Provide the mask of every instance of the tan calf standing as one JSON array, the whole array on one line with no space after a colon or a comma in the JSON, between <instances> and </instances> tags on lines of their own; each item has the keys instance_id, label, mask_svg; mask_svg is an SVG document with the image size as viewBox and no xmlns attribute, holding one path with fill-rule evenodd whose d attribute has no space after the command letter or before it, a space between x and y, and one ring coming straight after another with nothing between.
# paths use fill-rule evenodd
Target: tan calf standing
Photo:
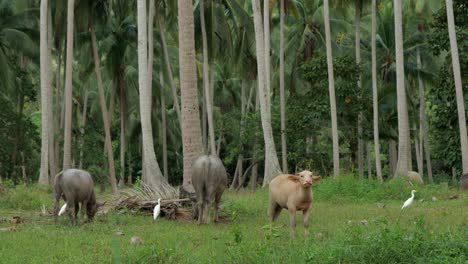
<instances>
[{"instance_id":1,"label":"tan calf standing","mask_svg":"<svg viewBox=\"0 0 468 264\"><path fill-rule=\"evenodd\" d=\"M277 218L283 208L289 210L290 217L291 235L293 239L296 237L296 211L303 211L303 220L305 236L309 237L309 210L313 197L311 189L312 183L320 181L321 176L313 176L311 171L305 170L296 175L279 175L270 182L269 189L269 207L268 212L270 220L270 224Z\"/></svg>"}]
</instances>

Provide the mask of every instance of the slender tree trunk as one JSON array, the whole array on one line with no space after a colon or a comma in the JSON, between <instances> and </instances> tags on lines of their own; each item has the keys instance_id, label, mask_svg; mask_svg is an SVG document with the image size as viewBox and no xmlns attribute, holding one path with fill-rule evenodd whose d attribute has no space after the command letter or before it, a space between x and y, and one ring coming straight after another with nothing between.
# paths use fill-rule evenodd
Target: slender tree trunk
<instances>
[{"instance_id":1,"label":"slender tree trunk","mask_svg":"<svg viewBox=\"0 0 468 264\"><path fill-rule=\"evenodd\" d=\"M72 114L72 75L73 60L74 22L74 0L68 0L67 23L67 35L66 70L65 91L64 98L65 106L64 139L64 147L63 170L69 169L71 166L71 136Z\"/></svg>"},{"instance_id":2,"label":"slender tree trunk","mask_svg":"<svg viewBox=\"0 0 468 264\"><path fill-rule=\"evenodd\" d=\"M257 185L258 179L257 181L258 173L258 164L255 158L255 156L253 156L252 161L252 170L250 180L250 185L253 190L257 189ZM258 89L255 89L255 82L252 82L252 88L251 88L255 93L256 94L255 98L255 102L254 111L257 112L259 111L259 100ZM257 146L257 142L255 139L252 145L252 149L255 154Z\"/></svg>"},{"instance_id":3,"label":"slender tree trunk","mask_svg":"<svg viewBox=\"0 0 468 264\"><path fill-rule=\"evenodd\" d=\"M203 81L205 96L204 100L206 104L207 111L208 123L209 138L211 154L215 156L216 150L215 145L215 141L214 126L213 117L212 102L211 98L209 77L208 50L207 37L205 25L204 8L204 0L202 0L199 7L200 11L201 28L202 32L203 52Z\"/></svg>"},{"instance_id":4,"label":"slender tree trunk","mask_svg":"<svg viewBox=\"0 0 468 264\"><path fill-rule=\"evenodd\" d=\"M282 168L284 173L288 173L287 160L287 156L286 133L286 127L285 106L285 102L284 79L284 0L281 0L280 3L280 58L280 107L281 131L282 153Z\"/></svg>"},{"instance_id":5,"label":"slender tree trunk","mask_svg":"<svg viewBox=\"0 0 468 264\"><path fill-rule=\"evenodd\" d=\"M113 195L118 193L116 177L115 172L115 168L113 155L110 130L110 125L104 92L104 89L101 75L100 64L100 58L98 53L96 35L94 25L94 23L91 19L91 27L90 25L91 33L91 40L93 55L95 70L98 86L98 91L102 116L104 129L105 133L105 139L107 147L107 153L109 168L109 181L111 185Z\"/></svg>"},{"instance_id":6,"label":"slender tree trunk","mask_svg":"<svg viewBox=\"0 0 468 264\"><path fill-rule=\"evenodd\" d=\"M166 114L165 97L164 88L164 84L163 73L164 72L160 71L160 76L161 96L161 113L162 133L162 145L163 167L163 171L164 175L168 180L169 178L168 172L167 151L167 133Z\"/></svg>"},{"instance_id":7,"label":"slender tree trunk","mask_svg":"<svg viewBox=\"0 0 468 264\"><path fill-rule=\"evenodd\" d=\"M330 99L331 119L332 127L333 149L334 178L339 175L339 144L338 139L337 116L336 106L335 91L334 83L333 62L331 42L329 16L329 5L328 0L324 0L324 20L325 26L326 44L327 56L328 76Z\"/></svg>"},{"instance_id":8,"label":"slender tree trunk","mask_svg":"<svg viewBox=\"0 0 468 264\"><path fill-rule=\"evenodd\" d=\"M429 145L428 132L427 124L426 120L425 97L424 85L423 81L421 77L418 72L419 93L420 105L420 142L421 146L420 151L422 157L424 149L425 153L426 163L427 168L428 176L430 182L433 182L432 168ZM417 50L417 65L419 69L422 69L422 65L421 60L419 48Z\"/></svg>"},{"instance_id":9,"label":"slender tree trunk","mask_svg":"<svg viewBox=\"0 0 468 264\"><path fill-rule=\"evenodd\" d=\"M52 62L51 58L53 42L52 39L52 21L51 6L49 3L47 12L48 22L47 20L48 28L47 32L48 38L48 54L49 58L47 61L49 64L47 69L49 70L48 77L49 87L48 92L48 96L49 100L48 109L49 133L48 131L49 143L49 168L51 180L57 174L56 168L54 147L55 135L53 112L53 99L52 76Z\"/></svg>"},{"instance_id":10,"label":"slender tree trunk","mask_svg":"<svg viewBox=\"0 0 468 264\"><path fill-rule=\"evenodd\" d=\"M376 21L376 0L372 0L372 31L371 35L372 57L372 78L373 100L373 117L374 139L374 145L376 168L376 172L377 178L382 184L383 182L382 169L381 165L380 148L379 131L378 102L378 91L377 74L376 37L376 32L377 28Z\"/></svg>"},{"instance_id":11,"label":"slender tree trunk","mask_svg":"<svg viewBox=\"0 0 468 264\"><path fill-rule=\"evenodd\" d=\"M81 142L79 158L79 169L82 169L83 165L83 161L84 145L84 136L86 124L87 114L88 94L89 96L87 89L85 92L83 107L82 113L81 128L80 130L81 134Z\"/></svg>"},{"instance_id":12,"label":"slender tree trunk","mask_svg":"<svg viewBox=\"0 0 468 264\"><path fill-rule=\"evenodd\" d=\"M270 16L269 1L263 1L264 5L263 10L263 20L264 32L263 37L264 45L265 73L265 81L266 101L268 118L271 119L271 77L270 70L271 66L270 59Z\"/></svg>"},{"instance_id":13,"label":"slender tree trunk","mask_svg":"<svg viewBox=\"0 0 468 264\"><path fill-rule=\"evenodd\" d=\"M366 149L367 163L368 175L368 179L372 179L372 166L371 149L371 144L368 140L368 142L366 142Z\"/></svg>"},{"instance_id":14,"label":"slender tree trunk","mask_svg":"<svg viewBox=\"0 0 468 264\"><path fill-rule=\"evenodd\" d=\"M392 175L396 173L397 163L398 155L397 146L396 142L392 139L390 140L389 141L389 158L391 173Z\"/></svg>"},{"instance_id":15,"label":"slender tree trunk","mask_svg":"<svg viewBox=\"0 0 468 264\"><path fill-rule=\"evenodd\" d=\"M272 130L268 104L269 100L269 95L266 86L266 74L265 55L264 38L260 5L259 0L253 0L252 3L254 22L256 46L258 81L258 93L260 104L261 118L264 138L265 146L265 165L263 186L265 186L275 177L280 173L280 168L278 159L276 153L275 143L273 139L273 135Z\"/></svg>"},{"instance_id":16,"label":"slender tree trunk","mask_svg":"<svg viewBox=\"0 0 468 264\"><path fill-rule=\"evenodd\" d=\"M466 123L464 100L463 89L460 69L458 48L456 36L454 17L452 0L446 0L446 5L448 28L450 43L451 50L452 64L456 94L458 114L460 134L460 138L462 154L462 164L463 174L468 173L468 141Z\"/></svg>"},{"instance_id":17,"label":"slender tree trunk","mask_svg":"<svg viewBox=\"0 0 468 264\"><path fill-rule=\"evenodd\" d=\"M174 106L179 122L180 127L182 130L182 125L181 110L178 99L177 89L174 82L171 64L169 58L169 56L165 37L165 33L164 28L161 21L159 11L157 17L157 22L160 34L162 50L163 50L164 62L164 63L166 67L167 74L169 78L169 82L171 87L173 98Z\"/></svg>"},{"instance_id":18,"label":"slender tree trunk","mask_svg":"<svg viewBox=\"0 0 468 264\"><path fill-rule=\"evenodd\" d=\"M38 183L45 186L49 184L49 133L50 116L49 115L49 96L51 87L50 86L50 57L48 45L48 0L42 0L40 7L40 63L41 85L41 160L40 173Z\"/></svg>"},{"instance_id":19,"label":"slender tree trunk","mask_svg":"<svg viewBox=\"0 0 468 264\"><path fill-rule=\"evenodd\" d=\"M361 63L361 54L360 47L361 35L360 30L361 22L362 0L355 0L355 43L356 61L357 65ZM364 160L363 156L364 152L364 143L362 137L363 133L362 122L363 116L362 111L359 111L358 118L358 168L359 178L362 179L363 177L363 166ZM362 95L362 82L360 74L358 80L358 84L360 96Z\"/></svg>"},{"instance_id":20,"label":"slender tree trunk","mask_svg":"<svg viewBox=\"0 0 468 264\"><path fill-rule=\"evenodd\" d=\"M420 151L420 146L418 138L418 134L416 132L416 126L414 123L413 127L415 131L414 136L415 153L416 157L418 172L421 177L423 176L423 163L422 154Z\"/></svg>"},{"instance_id":21,"label":"slender tree trunk","mask_svg":"<svg viewBox=\"0 0 468 264\"><path fill-rule=\"evenodd\" d=\"M124 69L120 68L117 78L118 86L119 88L120 100L120 164L121 168L120 169L120 179L125 179L125 161L126 147L126 143L127 119L127 98L125 81L122 79L121 75Z\"/></svg>"},{"instance_id":22,"label":"slender tree trunk","mask_svg":"<svg viewBox=\"0 0 468 264\"><path fill-rule=\"evenodd\" d=\"M60 96L61 92L61 80L60 80L62 60L62 45L61 34L55 37L58 38L58 46L56 50L57 54L57 58L56 79L56 89L55 112L55 133L54 152L56 168L56 171L58 171L58 167L60 163L60 136L61 128L60 124L61 120L61 100Z\"/></svg>"},{"instance_id":23,"label":"slender tree trunk","mask_svg":"<svg viewBox=\"0 0 468 264\"><path fill-rule=\"evenodd\" d=\"M403 34L402 27L402 19L401 0L394 0L395 33L396 61L396 74L397 98L398 120L398 130L399 134L398 149L398 161L395 176L406 176L409 170L409 162L410 160L408 156L409 152L409 133L408 112L407 107L404 74Z\"/></svg>"},{"instance_id":24,"label":"slender tree trunk","mask_svg":"<svg viewBox=\"0 0 468 264\"><path fill-rule=\"evenodd\" d=\"M182 0L178 0L179 43L179 54L180 76L182 103L181 115L182 119L182 129L184 166L183 187L187 192L194 192L191 180L192 178L192 162L202 154L201 133L200 120L198 102L197 77L195 59L194 26L193 10L192 1Z\"/></svg>"},{"instance_id":25,"label":"slender tree trunk","mask_svg":"<svg viewBox=\"0 0 468 264\"><path fill-rule=\"evenodd\" d=\"M207 112L206 101L204 98L206 98L206 96L205 89L202 89L202 97L203 95L202 106L202 138L203 152L206 153L207 153L208 142L207 141Z\"/></svg>"}]
</instances>

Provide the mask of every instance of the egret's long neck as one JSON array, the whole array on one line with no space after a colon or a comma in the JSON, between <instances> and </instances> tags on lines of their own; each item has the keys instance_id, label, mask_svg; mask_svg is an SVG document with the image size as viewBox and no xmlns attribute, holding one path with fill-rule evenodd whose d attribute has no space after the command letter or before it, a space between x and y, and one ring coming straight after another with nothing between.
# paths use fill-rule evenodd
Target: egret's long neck
<instances>
[{"instance_id":1,"label":"egret's long neck","mask_svg":"<svg viewBox=\"0 0 468 264\"><path fill-rule=\"evenodd\" d=\"M414 192L411 192L412 195L411 198L414 198Z\"/></svg>"}]
</instances>

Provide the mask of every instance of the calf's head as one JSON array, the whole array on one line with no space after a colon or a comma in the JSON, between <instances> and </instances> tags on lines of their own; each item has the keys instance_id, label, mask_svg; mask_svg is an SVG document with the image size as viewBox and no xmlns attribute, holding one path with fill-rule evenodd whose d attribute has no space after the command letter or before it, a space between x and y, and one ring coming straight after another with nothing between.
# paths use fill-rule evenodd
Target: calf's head
<instances>
[{"instance_id":1,"label":"calf's head","mask_svg":"<svg viewBox=\"0 0 468 264\"><path fill-rule=\"evenodd\" d=\"M312 172L308 171L309 170L305 170L299 173L298 172L299 180L302 186L307 187L311 186L313 182L317 182L320 181L321 177L319 176L313 176Z\"/></svg>"}]
</instances>

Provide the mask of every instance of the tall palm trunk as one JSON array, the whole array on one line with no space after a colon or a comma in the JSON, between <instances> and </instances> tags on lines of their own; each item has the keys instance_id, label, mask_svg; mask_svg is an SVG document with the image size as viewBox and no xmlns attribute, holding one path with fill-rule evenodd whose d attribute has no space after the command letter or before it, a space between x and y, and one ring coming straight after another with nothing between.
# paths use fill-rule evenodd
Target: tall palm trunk
<instances>
[{"instance_id":1,"label":"tall palm trunk","mask_svg":"<svg viewBox=\"0 0 468 264\"><path fill-rule=\"evenodd\" d=\"M83 106L82 114L81 127L80 131L82 134L81 136L79 160L79 169L82 169L83 165L84 144L84 134L86 125L87 115L87 110L88 98L89 94L88 91L85 91L84 101Z\"/></svg>"},{"instance_id":2,"label":"tall palm trunk","mask_svg":"<svg viewBox=\"0 0 468 264\"><path fill-rule=\"evenodd\" d=\"M376 168L377 179L382 183L383 182L381 162L380 153L379 126L378 121L378 90L377 79L376 42L376 28L377 30L376 21L376 0L372 0L372 32L371 36L372 56L372 78L373 100L373 116L374 138L374 145Z\"/></svg>"},{"instance_id":3,"label":"tall palm trunk","mask_svg":"<svg viewBox=\"0 0 468 264\"><path fill-rule=\"evenodd\" d=\"M398 142L398 161L395 176L406 176L409 169L409 156L408 158L409 150L409 131L408 114L406 98L405 84L403 46L402 16L401 4L401 0L394 0L395 33L396 60L397 98L398 120L399 141Z\"/></svg>"},{"instance_id":4,"label":"tall palm trunk","mask_svg":"<svg viewBox=\"0 0 468 264\"><path fill-rule=\"evenodd\" d=\"M117 76L117 81L119 89L120 99L120 156L120 163L121 168L120 173L120 179L123 180L125 179L125 165L126 143L127 119L127 98L126 89L124 81L122 77L123 73L123 66L119 67L119 72Z\"/></svg>"},{"instance_id":5,"label":"tall palm trunk","mask_svg":"<svg viewBox=\"0 0 468 264\"><path fill-rule=\"evenodd\" d=\"M420 151L422 157L424 149L425 154L428 177L430 182L433 182L432 170L432 166L430 154L427 123L426 121L425 98L424 85L423 81L421 77L418 72L419 93L420 105L420 146L421 144ZM420 70L422 66L419 48L417 50L417 65Z\"/></svg>"},{"instance_id":6,"label":"tall palm trunk","mask_svg":"<svg viewBox=\"0 0 468 264\"><path fill-rule=\"evenodd\" d=\"M67 48L66 57L66 72L65 89L64 100L65 104L64 127L64 139L63 170L67 169L71 167L71 136L72 114L72 78L73 57L74 25L74 0L68 0L67 17L67 41L66 50Z\"/></svg>"},{"instance_id":7,"label":"tall palm trunk","mask_svg":"<svg viewBox=\"0 0 468 264\"><path fill-rule=\"evenodd\" d=\"M49 133L48 131L49 143L49 169L51 178L56 175L55 151L54 150L55 134L53 112L53 99L52 76L52 69L51 62L52 64L51 58L53 42L52 39L52 22L51 5L48 5L47 12L48 22L47 20L48 28L47 32L48 38L48 53L49 59L46 61L50 64L47 68L49 72L48 74L49 78L49 83L48 96L49 100L48 109Z\"/></svg>"},{"instance_id":8,"label":"tall palm trunk","mask_svg":"<svg viewBox=\"0 0 468 264\"><path fill-rule=\"evenodd\" d=\"M152 88L150 85L148 74L152 68L152 60L148 61L147 41L146 2L145 0L138 0L137 3L138 41L138 56L139 74L140 112L143 141L142 143L143 147L143 174L142 181L146 187L157 193L162 197L169 197L174 194L174 190L163 177L155 156L152 130L151 123L151 112ZM152 14L151 9L154 9L154 2L150 1L150 17ZM153 49L153 43L149 42L149 48ZM152 29L149 34L153 34Z\"/></svg>"},{"instance_id":9,"label":"tall palm trunk","mask_svg":"<svg viewBox=\"0 0 468 264\"><path fill-rule=\"evenodd\" d=\"M331 44L329 10L329 0L324 0L324 15L325 31L326 39L327 61L328 70L329 92L330 100L331 118L332 128L333 150L333 157L334 177L337 177L339 174L339 146L338 137L337 118L336 103L334 81L333 64L332 49Z\"/></svg>"},{"instance_id":10,"label":"tall palm trunk","mask_svg":"<svg viewBox=\"0 0 468 264\"><path fill-rule=\"evenodd\" d=\"M270 60L270 16L269 1L263 1L264 5L263 10L263 15L264 37L264 45L265 67L265 85L267 97L266 98L267 112L269 116L269 119L271 119L271 102L270 98L271 94L271 79L270 69L271 65Z\"/></svg>"},{"instance_id":11,"label":"tall palm trunk","mask_svg":"<svg viewBox=\"0 0 468 264\"><path fill-rule=\"evenodd\" d=\"M61 117L61 96L60 98L62 88L61 83L60 74L61 76L62 61L63 57L62 56L62 42L61 33L56 36L58 44L56 47L57 57L56 80L56 85L55 116L55 131L54 152L56 168L58 172L58 165L60 162L60 146L59 141L61 126L60 127Z\"/></svg>"},{"instance_id":12,"label":"tall palm trunk","mask_svg":"<svg viewBox=\"0 0 468 264\"><path fill-rule=\"evenodd\" d=\"M253 10L255 34L258 80L258 94L260 105L261 117L265 146L265 165L263 186L267 185L270 181L280 173L280 168L278 159L276 153L275 143L274 142L271 124L271 119L269 113L268 99L269 95L266 86L266 70L265 59L264 38L260 5L259 0L252 0L252 6Z\"/></svg>"},{"instance_id":13,"label":"tall palm trunk","mask_svg":"<svg viewBox=\"0 0 468 264\"><path fill-rule=\"evenodd\" d=\"M211 154L216 155L215 141L214 126L213 117L212 102L211 97L209 76L208 67L209 67L208 60L208 50L207 37L205 25L204 6L204 0L201 0L199 8L200 10L200 15L202 35L203 49L203 80L204 92L205 96L204 101L206 105L208 124L209 138Z\"/></svg>"},{"instance_id":14,"label":"tall palm trunk","mask_svg":"<svg viewBox=\"0 0 468 264\"><path fill-rule=\"evenodd\" d=\"M174 82L173 77L172 69L170 61L167 47L167 43L165 37L165 33L164 28L161 21L160 14L160 10L158 7L158 14L156 18L157 20L158 27L160 34L162 50L163 50L164 63L166 67L167 74L169 78L169 83L171 87L173 98L174 103L174 107L176 112L180 127L182 130L182 125L181 110L179 104L178 98L177 89Z\"/></svg>"},{"instance_id":15,"label":"tall palm trunk","mask_svg":"<svg viewBox=\"0 0 468 264\"><path fill-rule=\"evenodd\" d=\"M284 6L284 0L281 0L280 3L280 111L281 127L282 159L282 169L284 173L288 173L287 160L287 154L286 133L286 129L285 106L285 102L284 79L284 17L285 13Z\"/></svg>"},{"instance_id":16,"label":"tall palm trunk","mask_svg":"<svg viewBox=\"0 0 468 264\"><path fill-rule=\"evenodd\" d=\"M462 154L462 162L463 174L468 173L468 143L466 123L464 100L463 89L460 69L458 49L456 35L452 0L446 0L446 5L448 28L450 42L452 62L457 102L457 107L458 113L460 134L460 138Z\"/></svg>"},{"instance_id":17,"label":"tall palm trunk","mask_svg":"<svg viewBox=\"0 0 468 264\"><path fill-rule=\"evenodd\" d=\"M48 45L48 25L47 21L48 15L48 0L42 0L40 7L40 63L41 85L41 160L40 173L38 183L41 185L49 185L49 136L48 137L50 123L49 118L49 103L50 77L50 69L49 71L50 63L50 57Z\"/></svg>"},{"instance_id":18,"label":"tall palm trunk","mask_svg":"<svg viewBox=\"0 0 468 264\"><path fill-rule=\"evenodd\" d=\"M418 139L418 135L416 132L416 126L417 125L413 124L413 130L415 131L414 135L414 139L415 153L417 164L417 169L420 176L423 177L423 159L422 154L420 151L420 143Z\"/></svg>"},{"instance_id":19,"label":"tall palm trunk","mask_svg":"<svg viewBox=\"0 0 468 264\"><path fill-rule=\"evenodd\" d=\"M164 88L164 84L163 73L164 72L160 71L160 76L161 102L161 112L162 134L162 145L163 167L163 174L167 180L169 176L168 174L167 153L167 134L166 113L165 97Z\"/></svg>"},{"instance_id":20,"label":"tall palm trunk","mask_svg":"<svg viewBox=\"0 0 468 264\"><path fill-rule=\"evenodd\" d=\"M180 82L181 86L182 107L181 111L184 166L183 187L186 191L193 192L193 187L191 182L192 176L192 163L202 153L201 134L200 120L198 102L197 77L195 59L194 24L192 0L178 0L179 45Z\"/></svg>"},{"instance_id":21,"label":"tall palm trunk","mask_svg":"<svg viewBox=\"0 0 468 264\"><path fill-rule=\"evenodd\" d=\"M97 47L97 43L95 29L93 21L91 17L91 23L90 27L91 31L91 40L93 55L95 70L98 86L98 91L101 111L104 128L107 153L109 169L109 180L112 190L113 195L118 193L115 171L115 167L112 148L110 129L110 125L106 103L103 84L101 75L100 64L100 60Z\"/></svg>"},{"instance_id":22,"label":"tall palm trunk","mask_svg":"<svg viewBox=\"0 0 468 264\"><path fill-rule=\"evenodd\" d=\"M355 0L355 43L356 61L357 65L361 63L361 56L360 45L361 35L360 30L361 22L362 0ZM363 178L363 168L364 160L363 156L364 150L364 145L362 136L363 134L362 122L363 116L362 111L359 111L358 118L358 172L361 179ZM362 95L362 84L361 75L358 78L358 85L360 96Z\"/></svg>"}]
</instances>

